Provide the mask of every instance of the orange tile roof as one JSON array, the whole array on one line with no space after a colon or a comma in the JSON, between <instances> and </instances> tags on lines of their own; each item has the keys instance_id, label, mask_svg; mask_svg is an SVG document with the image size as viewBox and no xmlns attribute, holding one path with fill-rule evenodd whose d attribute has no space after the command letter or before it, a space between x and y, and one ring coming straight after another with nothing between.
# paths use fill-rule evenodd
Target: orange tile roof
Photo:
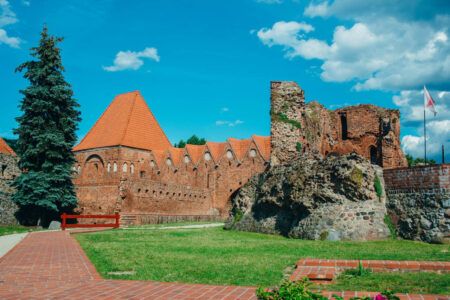
<instances>
[{"instance_id":1,"label":"orange tile roof","mask_svg":"<svg viewBox=\"0 0 450 300\"><path fill-rule=\"evenodd\" d=\"M268 136L259 136L253 135L252 138L261 154L266 161L269 161L270 159L271 148L270 137Z\"/></svg>"},{"instance_id":2,"label":"orange tile roof","mask_svg":"<svg viewBox=\"0 0 450 300\"><path fill-rule=\"evenodd\" d=\"M116 96L112 102L102 115L83 139L73 150L76 151L95 148L111 146L126 146L148 150L165 150L172 146L171 144L139 92L135 91Z\"/></svg>"},{"instance_id":3,"label":"orange tile roof","mask_svg":"<svg viewBox=\"0 0 450 300\"><path fill-rule=\"evenodd\" d=\"M214 161L217 163L223 155L226 147L227 143L223 142L222 143L216 142L207 142L206 144L208 149L212 156Z\"/></svg>"},{"instance_id":4,"label":"orange tile roof","mask_svg":"<svg viewBox=\"0 0 450 300\"><path fill-rule=\"evenodd\" d=\"M187 151L193 163L196 164L199 162L206 148L206 145L195 145L187 144L185 148Z\"/></svg>"},{"instance_id":5,"label":"orange tile roof","mask_svg":"<svg viewBox=\"0 0 450 300\"><path fill-rule=\"evenodd\" d=\"M170 147L168 150L169 153L174 165L177 166L183 161L183 160L185 149L183 148Z\"/></svg>"},{"instance_id":6,"label":"orange tile roof","mask_svg":"<svg viewBox=\"0 0 450 300\"><path fill-rule=\"evenodd\" d=\"M16 154L10 146L0 137L0 153L7 154L11 155L16 156Z\"/></svg>"},{"instance_id":7,"label":"orange tile roof","mask_svg":"<svg viewBox=\"0 0 450 300\"><path fill-rule=\"evenodd\" d=\"M152 154L154 158L156 164L159 170L160 169L166 165L167 152L163 150L152 150Z\"/></svg>"},{"instance_id":8,"label":"orange tile roof","mask_svg":"<svg viewBox=\"0 0 450 300\"><path fill-rule=\"evenodd\" d=\"M229 138L228 141L230 144L238 160L242 160L248 151L251 143L252 142L251 139L246 139L240 140L233 138Z\"/></svg>"}]
</instances>

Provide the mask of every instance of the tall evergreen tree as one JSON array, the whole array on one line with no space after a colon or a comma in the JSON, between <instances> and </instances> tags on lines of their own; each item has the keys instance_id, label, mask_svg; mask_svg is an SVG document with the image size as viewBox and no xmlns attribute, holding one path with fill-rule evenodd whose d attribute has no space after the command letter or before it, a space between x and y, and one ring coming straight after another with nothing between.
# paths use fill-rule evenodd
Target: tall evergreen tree
<instances>
[{"instance_id":1,"label":"tall evergreen tree","mask_svg":"<svg viewBox=\"0 0 450 300\"><path fill-rule=\"evenodd\" d=\"M16 119L19 125L15 132L18 136L17 151L20 158L19 167L24 171L15 181L16 192L13 196L13 201L20 207L17 216L19 222L25 225L35 225L40 219L43 226L47 226L51 220L59 219L60 213L72 211L76 207L77 201L72 180L72 170L75 160L72 149L76 141L76 133L77 125L80 120L79 106L73 96L72 88L65 80L63 74L64 69L61 58L60 49L56 46L64 39L48 35L48 28L44 25L38 47L31 48L31 55L34 59L21 64L15 71L24 72L24 76L31 84L25 89L20 91L24 96L19 106L22 112L21 116Z\"/></svg>"}]
</instances>

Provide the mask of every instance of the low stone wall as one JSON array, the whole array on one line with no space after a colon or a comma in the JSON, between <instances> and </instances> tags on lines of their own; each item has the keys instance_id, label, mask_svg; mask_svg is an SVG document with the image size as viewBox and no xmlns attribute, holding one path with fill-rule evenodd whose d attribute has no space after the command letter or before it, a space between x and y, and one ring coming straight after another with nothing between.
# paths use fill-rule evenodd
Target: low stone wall
<instances>
[{"instance_id":1,"label":"low stone wall","mask_svg":"<svg viewBox=\"0 0 450 300\"><path fill-rule=\"evenodd\" d=\"M389 169L384 171L384 177L386 186L387 200L386 206L393 222L396 226L399 236L406 239L419 240L430 242L442 242L450 237L450 164L427 166L421 166L410 168Z\"/></svg>"}]
</instances>

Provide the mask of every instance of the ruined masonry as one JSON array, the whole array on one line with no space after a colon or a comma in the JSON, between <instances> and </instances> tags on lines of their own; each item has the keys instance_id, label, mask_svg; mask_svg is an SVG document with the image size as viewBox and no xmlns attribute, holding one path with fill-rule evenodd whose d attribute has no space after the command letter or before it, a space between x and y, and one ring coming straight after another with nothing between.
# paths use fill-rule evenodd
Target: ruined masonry
<instances>
[{"instance_id":1,"label":"ruined masonry","mask_svg":"<svg viewBox=\"0 0 450 300\"><path fill-rule=\"evenodd\" d=\"M357 106L335 111L328 111L316 102L305 104L303 91L293 82L271 82L271 89L271 137L254 136L243 140L231 138L222 143L210 142L203 146L189 145L180 149L172 146L139 92L126 93L117 96L84 138L74 149L77 161L74 180L79 200L78 212L83 213L109 213L120 212L127 222L134 223L154 222L155 218L202 219L227 218L231 205L231 197L253 176L266 170L271 160L272 165L288 163L305 154L313 153L323 156L355 152L383 167L405 166L406 162L399 146L399 112L387 110L373 106Z\"/></svg>"},{"instance_id":2,"label":"ruined masonry","mask_svg":"<svg viewBox=\"0 0 450 300\"><path fill-rule=\"evenodd\" d=\"M17 165L18 159L15 153L7 144L1 137L0 139L0 224L13 224L17 223L14 214L17 210L17 206L11 200L11 196L15 190L11 186L11 184L16 177L21 173Z\"/></svg>"}]
</instances>

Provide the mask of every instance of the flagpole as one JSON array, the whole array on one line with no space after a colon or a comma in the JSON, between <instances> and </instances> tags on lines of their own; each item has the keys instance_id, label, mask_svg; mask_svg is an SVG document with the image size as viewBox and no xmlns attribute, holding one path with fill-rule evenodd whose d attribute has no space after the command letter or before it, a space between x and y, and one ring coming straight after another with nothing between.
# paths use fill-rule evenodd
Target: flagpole
<instances>
[{"instance_id":1,"label":"flagpole","mask_svg":"<svg viewBox=\"0 0 450 300\"><path fill-rule=\"evenodd\" d=\"M426 114L425 105L424 107L424 161L426 166L427 164L427 155L426 138Z\"/></svg>"}]
</instances>

